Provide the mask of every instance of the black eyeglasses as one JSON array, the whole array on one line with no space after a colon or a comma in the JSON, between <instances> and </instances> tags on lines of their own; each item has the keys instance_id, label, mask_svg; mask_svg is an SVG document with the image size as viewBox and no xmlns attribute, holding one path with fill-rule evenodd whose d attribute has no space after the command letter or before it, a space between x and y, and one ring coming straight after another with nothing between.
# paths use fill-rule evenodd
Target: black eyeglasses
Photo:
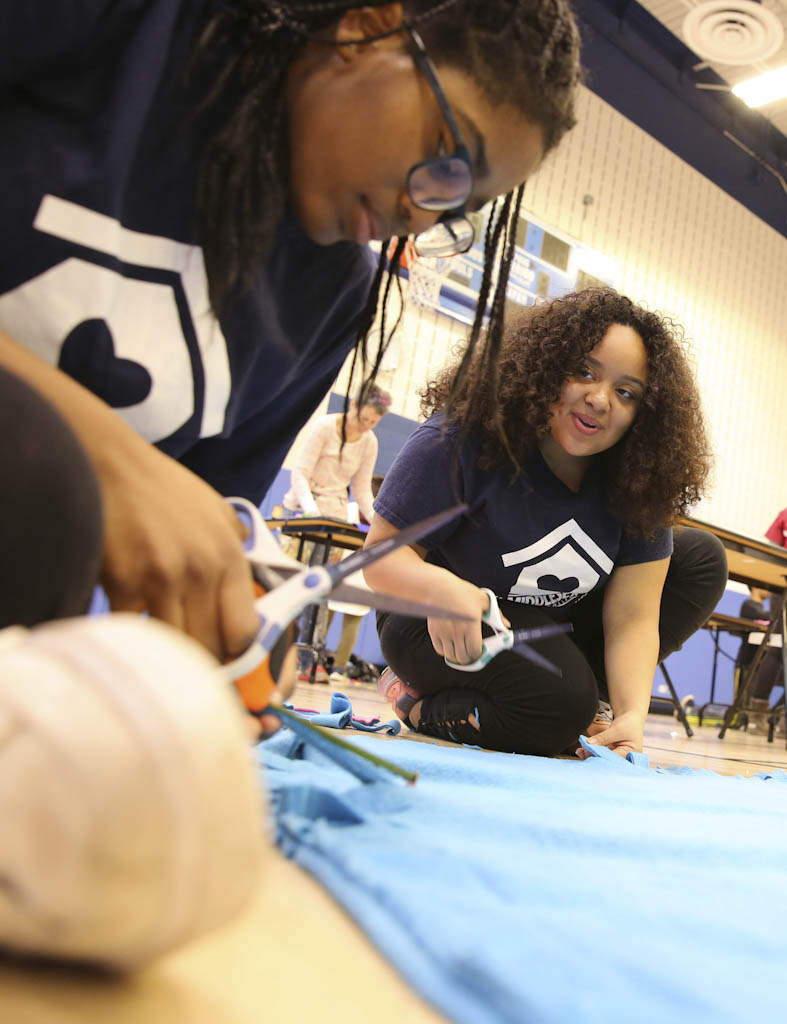
<instances>
[{"instance_id":1,"label":"black eyeglasses","mask_svg":"<svg viewBox=\"0 0 787 1024\"><path fill-rule=\"evenodd\" d=\"M432 89L451 132L454 144L454 152L421 161L410 169L407 179L407 191L412 202L421 209L446 212L433 226L415 237L414 246L419 256L447 256L467 252L474 242L475 232L472 224L465 214L464 207L472 192L474 182L469 153L420 35L412 28L408 28L414 46L413 59Z\"/></svg>"}]
</instances>

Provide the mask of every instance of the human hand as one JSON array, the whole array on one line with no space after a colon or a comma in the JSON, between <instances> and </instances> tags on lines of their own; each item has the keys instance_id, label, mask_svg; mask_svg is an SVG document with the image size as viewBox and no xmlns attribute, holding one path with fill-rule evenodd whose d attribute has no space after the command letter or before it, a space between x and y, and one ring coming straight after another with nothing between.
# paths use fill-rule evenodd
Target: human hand
<instances>
[{"instance_id":1,"label":"human hand","mask_svg":"<svg viewBox=\"0 0 787 1024\"><path fill-rule=\"evenodd\" d=\"M270 693L269 704L282 704L290 698L295 688L297 675L297 652L294 645L289 647L281 666L275 689ZM260 714L249 714L245 716L247 733L250 740L256 743L271 736L281 728L282 724L280 719L274 714L264 712Z\"/></svg>"},{"instance_id":2,"label":"human hand","mask_svg":"<svg viewBox=\"0 0 787 1024\"><path fill-rule=\"evenodd\" d=\"M459 614L471 617L473 621L428 618L427 625L435 652L449 661L459 664L468 664L480 658L483 644L481 626L482 616L489 608L489 597L483 590L455 576L440 580L439 586L429 590L428 602L455 611Z\"/></svg>"},{"instance_id":3,"label":"human hand","mask_svg":"<svg viewBox=\"0 0 787 1024\"><path fill-rule=\"evenodd\" d=\"M586 731L590 744L604 746L625 758L629 752L641 752L644 738L644 723L639 715L633 712L626 712L614 718L613 722L592 722ZM576 755L582 760L594 756L580 746L576 751Z\"/></svg>"},{"instance_id":4,"label":"human hand","mask_svg":"<svg viewBox=\"0 0 787 1024\"><path fill-rule=\"evenodd\" d=\"M135 435L119 450L97 461L104 510L104 538L101 580L114 610L145 611L193 636L220 659L236 657L248 647L258 628L251 574L241 543L245 530L236 514L218 493L190 471Z\"/></svg>"}]
</instances>

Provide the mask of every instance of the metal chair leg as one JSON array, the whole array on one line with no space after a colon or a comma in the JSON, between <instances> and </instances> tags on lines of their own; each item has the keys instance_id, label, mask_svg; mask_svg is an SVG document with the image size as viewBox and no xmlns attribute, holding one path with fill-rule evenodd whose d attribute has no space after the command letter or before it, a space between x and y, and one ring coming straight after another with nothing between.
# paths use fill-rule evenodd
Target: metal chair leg
<instances>
[{"instance_id":1,"label":"metal chair leg","mask_svg":"<svg viewBox=\"0 0 787 1024\"><path fill-rule=\"evenodd\" d=\"M664 664L660 663L660 668L671 695L672 702L678 717L684 728L689 739L693 736L693 732L688 722L684 709L679 700L673 684Z\"/></svg>"}]
</instances>

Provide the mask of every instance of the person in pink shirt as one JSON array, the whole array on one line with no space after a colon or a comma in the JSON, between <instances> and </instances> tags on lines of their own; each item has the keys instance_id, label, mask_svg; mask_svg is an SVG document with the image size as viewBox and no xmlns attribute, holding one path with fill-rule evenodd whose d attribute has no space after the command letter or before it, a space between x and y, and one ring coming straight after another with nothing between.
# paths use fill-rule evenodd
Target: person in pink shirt
<instances>
[{"instance_id":1,"label":"person in pink shirt","mask_svg":"<svg viewBox=\"0 0 787 1024\"><path fill-rule=\"evenodd\" d=\"M787 548L787 508L784 508L778 515L765 534L766 538L779 546Z\"/></svg>"}]
</instances>

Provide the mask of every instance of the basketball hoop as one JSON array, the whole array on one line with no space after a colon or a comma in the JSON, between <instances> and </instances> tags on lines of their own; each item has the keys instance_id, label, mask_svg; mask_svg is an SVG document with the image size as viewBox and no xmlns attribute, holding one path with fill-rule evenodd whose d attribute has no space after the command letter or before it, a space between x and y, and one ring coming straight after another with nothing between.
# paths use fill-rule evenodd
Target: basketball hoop
<instances>
[{"instance_id":1,"label":"basketball hoop","mask_svg":"<svg viewBox=\"0 0 787 1024\"><path fill-rule=\"evenodd\" d=\"M408 301L422 308L433 310L439 309L439 300L441 288L444 281L444 273L435 269L434 265L437 261L425 258L420 258L410 263L408 271Z\"/></svg>"}]
</instances>

